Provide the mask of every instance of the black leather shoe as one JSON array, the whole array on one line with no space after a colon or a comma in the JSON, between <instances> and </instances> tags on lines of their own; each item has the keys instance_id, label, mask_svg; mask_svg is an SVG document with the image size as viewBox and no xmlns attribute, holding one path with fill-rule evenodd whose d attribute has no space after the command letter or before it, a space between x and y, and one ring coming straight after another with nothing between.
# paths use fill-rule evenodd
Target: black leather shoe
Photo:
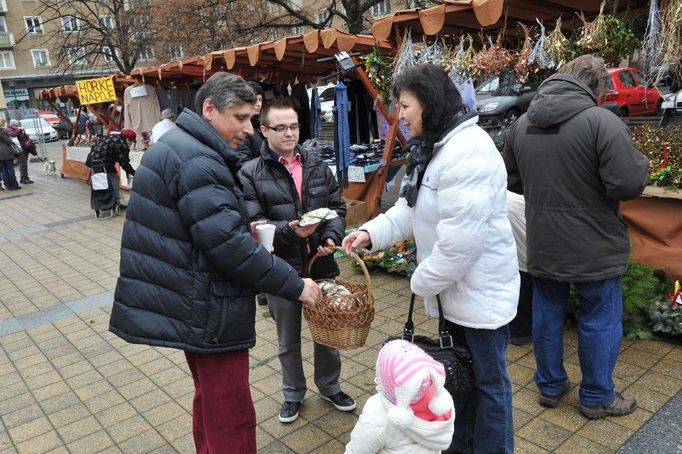
<instances>
[{"instance_id":1,"label":"black leather shoe","mask_svg":"<svg viewBox=\"0 0 682 454\"><path fill-rule=\"evenodd\" d=\"M356 403L353 398L352 398L342 391L330 396L321 395L322 399L326 400L332 403L338 410L343 411L353 411L356 407Z\"/></svg>"},{"instance_id":2,"label":"black leather shoe","mask_svg":"<svg viewBox=\"0 0 682 454\"><path fill-rule=\"evenodd\" d=\"M34 182L32 180L29 179L21 181L22 184L33 184Z\"/></svg>"},{"instance_id":3,"label":"black leather shoe","mask_svg":"<svg viewBox=\"0 0 682 454\"><path fill-rule=\"evenodd\" d=\"M289 423L294 421L298 418L301 405L301 402L285 401L280 411L279 416L279 421L283 423Z\"/></svg>"}]
</instances>

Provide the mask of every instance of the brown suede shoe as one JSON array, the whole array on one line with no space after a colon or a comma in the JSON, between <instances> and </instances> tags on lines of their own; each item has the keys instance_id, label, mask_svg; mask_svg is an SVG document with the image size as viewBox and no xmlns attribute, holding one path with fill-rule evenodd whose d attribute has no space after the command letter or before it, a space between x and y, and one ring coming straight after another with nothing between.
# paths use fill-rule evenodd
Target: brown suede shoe
<instances>
[{"instance_id":1,"label":"brown suede shoe","mask_svg":"<svg viewBox=\"0 0 682 454\"><path fill-rule=\"evenodd\" d=\"M614 400L609 405L603 406L586 406L580 403L579 410L583 415L591 419L598 419L610 416L624 416L632 413L636 407L636 399L629 395L616 392Z\"/></svg>"}]
</instances>

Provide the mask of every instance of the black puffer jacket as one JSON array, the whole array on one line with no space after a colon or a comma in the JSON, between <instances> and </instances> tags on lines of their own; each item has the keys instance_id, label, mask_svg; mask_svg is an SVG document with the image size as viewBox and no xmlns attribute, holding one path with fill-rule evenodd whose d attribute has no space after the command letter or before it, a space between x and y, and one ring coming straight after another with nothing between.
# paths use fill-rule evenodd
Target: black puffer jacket
<instances>
[{"instance_id":1,"label":"black puffer jacket","mask_svg":"<svg viewBox=\"0 0 682 454\"><path fill-rule=\"evenodd\" d=\"M637 198L646 186L648 174L648 159L633 146L630 134L622 120L606 109L599 107L589 88L572 76L557 74L542 83L528 110L512 127L507 138L504 155L508 173L508 190L525 195L526 209L528 272L532 275L559 281L596 281L619 276L625 273L629 250L628 232L619 210L619 201Z\"/></svg>"},{"instance_id":2,"label":"black puffer jacket","mask_svg":"<svg viewBox=\"0 0 682 454\"><path fill-rule=\"evenodd\" d=\"M237 165L239 169L248 162L259 157L263 144L265 140L263 135L260 130L260 122L257 117L253 117L251 121L254 132L254 134L245 138L236 151L239 157L238 163Z\"/></svg>"},{"instance_id":3,"label":"black puffer jacket","mask_svg":"<svg viewBox=\"0 0 682 454\"><path fill-rule=\"evenodd\" d=\"M274 253L285 260L303 276L308 276L308 264L312 255L308 253L308 241L297 236L288 224L306 212L324 207L334 210L339 214L337 218L323 222L309 238L310 248L312 253L329 237L339 246L344 235L346 206L341 197L341 191L329 167L320 159L297 146L297 151L301 156L303 168L302 202L299 198L293 179L285 166L279 162L279 155L270 150L265 141L261 153L261 158L248 162L238 174L242 183L248 212L251 220L266 219L277 226L274 241ZM326 278L338 275L339 269L332 255L315 260L311 274L312 278Z\"/></svg>"},{"instance_id":4,"label":"black puffer jacket","mask_svg":"<svg viewBox=\"0 0 682 454\"><path fill-rule=\"evenodd\" d=\"M145 153L136 173L134 190L128 208L122 236L120 271L109 330L130 342L178 348L191 352L206 353L248 349L255 344L255 294L260 291L295 300L303 290L303 282L290 266L267 251L252 239L242 193L235 176L236 155L210 125L198 115L186 109L177 119L177 127L167 133Z\"/></svg>"}]
</instances>

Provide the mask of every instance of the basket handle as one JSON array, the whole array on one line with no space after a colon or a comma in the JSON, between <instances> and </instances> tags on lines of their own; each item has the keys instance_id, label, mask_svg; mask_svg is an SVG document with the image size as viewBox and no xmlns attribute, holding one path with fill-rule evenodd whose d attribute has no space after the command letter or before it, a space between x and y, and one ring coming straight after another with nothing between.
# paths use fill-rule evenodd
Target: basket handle
<instances>
[{"instance_id":1,"label":"basket handle","mask_svg":"<svg viewBox=\"0 0 682 454\"><path fill-rule=\"evenodd\" d=\"M363 260L354 252L349 256L357 262L361 269L364 275L367 285L368 295L373 295L371 283L368 271L365 265ZM309 263L308 270L309 275L313 264L318 257L318 253L314 254ZM345 250L339 246L335 246L334 249L345 253Z\"/></svg>"}]
</instances>

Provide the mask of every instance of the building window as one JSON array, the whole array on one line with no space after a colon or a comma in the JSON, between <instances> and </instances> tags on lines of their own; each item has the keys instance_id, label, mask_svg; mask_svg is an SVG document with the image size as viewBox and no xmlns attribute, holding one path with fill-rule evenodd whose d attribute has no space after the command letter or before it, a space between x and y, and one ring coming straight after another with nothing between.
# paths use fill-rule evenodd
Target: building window
<instances>
[{"instance_id":1,"label":"building window","mask_svg":"<svg viewBox=\"0 0 682 454\"><path fill-rule=\"evenodd\" d=\"M291 32L292 30L292 35L300 35L304 34L304 26L295 26L297 27L292 27Z\"/></svg>"},{"instance_id":2,"label":"building window","mask_svg":"<svg viewBox=\"0 0 682 454\"><path fill-rule=\"evenodd\" d=\"M11 69L15 69L15 66L12 51L0 51L0 69L6 70Z\"/></svg>"},{"instance_id":3,"label":"building window","mask_svg":"<svg viewBox=\"0 0 682 454\"><path fill-rule=\"evenodd\" d=\"M277 40L281 38L281 32L279 28L274 28L272 31L272 38L273 40Z\"/></svg>"},{"instance_id":4,"label":"building window","mask_svg":"<svg viewBox=\"0 0 682 454\"><path fill-rule=\"evenodd\" d=\"M76 47L74 48L70 48L67 50L67 54L70 64L77 65L84 65L88 64L85 47Z\"/></svg>"},{"instance_id":5,"label":"building window","mask_svg":"<svg viewBox=\"0 0 682 454\"><path fill-rule=\"evenodd\" d=\"M103 46L102 49L103 58L106 63L110 63L114 61L113 54L114 54L112 50L111 46Z\"/></svg>"},{"instance_id":6,"label":"building window","mask_svg":"<svg viewBox=\"0 0 682 454\"><path fill-rule=\"evenodd\" d=\"M377 17L378 16L384 16L390 13L391 9L390 8L390 0L384 0L372 6L372 12L373 16Z\"/></svg>"},{"instance_id":7,"label":"building window","mask_svg":"<svg viewBox=\"0 0 682 454\"><path fill-rule=\"evenodd\" d=\"M179 48L172 48L170 51L170 58L176 60L180 60L184 58L184 51L182 47L177 47Z\"/></svg>"},{"instance_id":8,"label":"building window","mask_svg":"<svg viewBox=\"0 0 682 454\"><path fill-rule=\"evenodd\" d=\"M100 25L104 28L109 30L113 30L114 26L113 16L100 16L99 19Z\"/></svg>"},{"instance_id":9,"label":"building window","mask_svg":"<svg viewBox=\"0 0 682 454\"><path fill-rule=\"evenodd\" d=\"M0 16L0 32L6 33L7 32L8 32L6 20L4 16Z\"/></svg>"},{"instance_id":10,"label":"building window","mask_svg":"<svg viewBox=\"0 0 682 454\"><path fill-rule=\"evenodd\" d=\"M78 18L71 16L63 16L61 18L63 31L68 32L76 32L80 30L80 26Z\"/></svg>"},{"instance_id":11,"label":"building window","mask_svg":"<svg viewBox=\"0 0 682 454\"><path fill-rule=\"evenodd\" d=\"M320 10L322 11L318 11L316 17L316 23L318 24L322 24L327 18L327 11L325 10Z\"/></svg>"},{"instance_id":12,"label":"building window","mask_svg":"<svg viewBox=\"0 0 682 454\"><path fill-rule=\"evenodd\" d=\"M28 34L37 35L41 35L44 33L42 23L40 16L25 16L24 18L26 27Z\"/></svg>"},{"instance_id":13,"label":"building window","mask_svg":"<svg viewBox=\"0 0 682 454\"><path fill-rule=\"evenodd\" d=\"M34 67L39 68L49 67L50 65L48 49L31 49L31 53Z\"/></svg>"}]
</instances>

